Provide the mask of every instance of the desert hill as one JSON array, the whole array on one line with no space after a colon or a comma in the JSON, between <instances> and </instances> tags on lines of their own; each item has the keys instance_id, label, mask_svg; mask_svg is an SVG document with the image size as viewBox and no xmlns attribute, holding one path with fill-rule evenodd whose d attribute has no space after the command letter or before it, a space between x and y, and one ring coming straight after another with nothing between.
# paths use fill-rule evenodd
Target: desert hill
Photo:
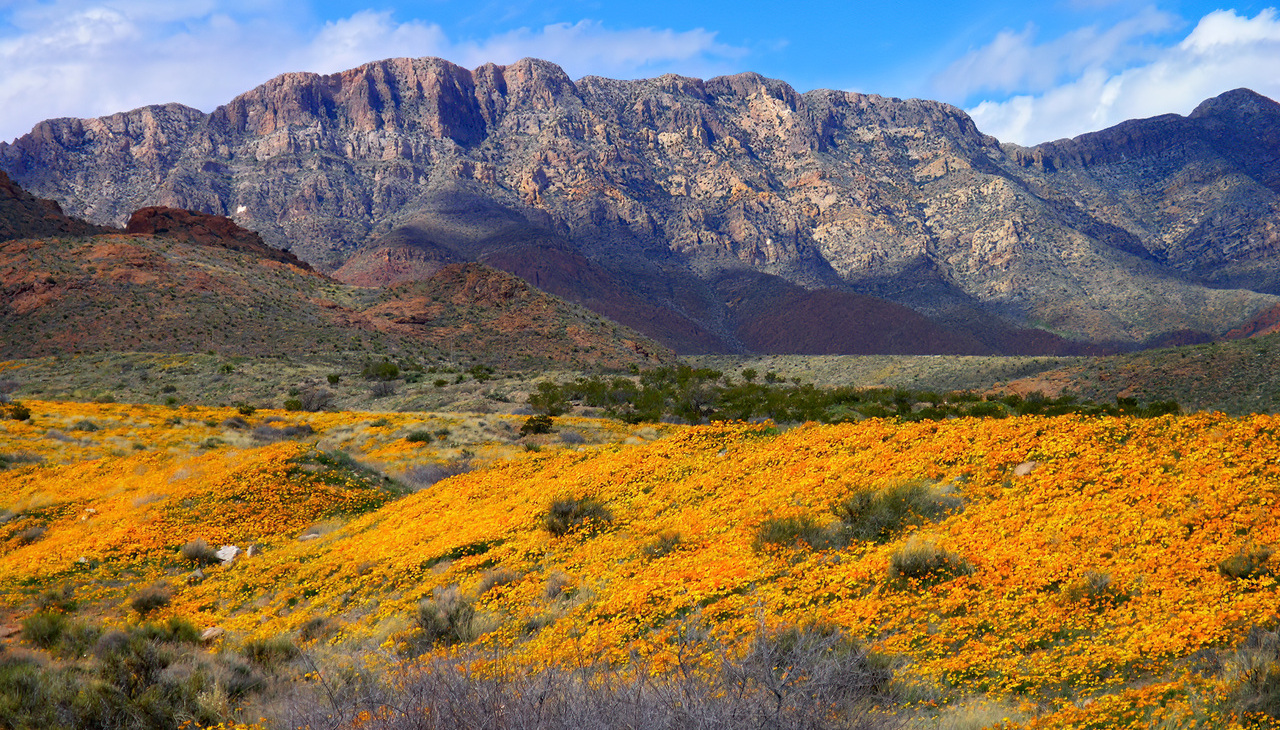
<instances>
[{"instance_id":1,"label":"desert hill","mask_svg":"<svg viewBox=\"0 0 1280 730\"><path fill-rule=\"evenodd\" d=\"M685 352L747 351L765 345L739 336L770 324L744 320L727 306L721 284L744 272L772 276L799 288L871 296L909 307L986 352L1077 352L1216 338L1278 303L1275 160L1280 106L1244 89L1207 101L1191 115L1129 121L1113 129L1028 149L1003 144L979 131L962 111L940 103L822 90L799 93L783 82L750 73L705 80L669 76L647 80L571 79L555 65L532 59L468 70L439 59L388 59L333 75L285 74L207 114L178 105L153 106L98 119L50 119L13 143L0 143L0 168L38 195L59 200L73 215L119 226L138 206L169 205L226 215L324 271L390 279L451 260L483 260L541 285L539 275L564 282L556 294L610 316ZM805 337L766 345L800 353L815 342L869 345L840 333L844 317L815 317ZM912 328L917 322L876 305L866 309L867 327ZM970 352L926 333L917 338L947 352Z\"/></svg>"},{"instance_id":2,"label":"desert hill","mask_svg":"<svg viewBox=\"0 0 1280 730\"><path fill-rule=\"evenodd\" d=\"M284 252L269 249L243 230L227 240L207 227L224 225L216 221L184 229L178 235L156 221L201 218L181 212L150 212L134 220L141 228L146 223L157 233L113 233L71 238L19 239L0 244L0 358L23 358L83 352L140 351L176 353L214 351L228 355L324 354L359 359L398 356L430 361L465 353L496 365L541 366L554 363L592 368L653 364L671 356L664 348L594 314L532 288L520 279L480 264L452 264L423 281L387 288L362 288L345 285L319 273Z\"/></svg>"}]
</instances>

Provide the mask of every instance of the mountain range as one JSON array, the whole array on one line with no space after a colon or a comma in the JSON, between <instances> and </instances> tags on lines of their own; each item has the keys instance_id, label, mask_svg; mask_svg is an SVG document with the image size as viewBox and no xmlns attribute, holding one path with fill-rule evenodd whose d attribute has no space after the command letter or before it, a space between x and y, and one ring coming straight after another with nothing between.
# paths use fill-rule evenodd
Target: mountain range
<instances>
[{"instance_id":1,"label":"mountain range","mask_svg":"<svg viewBox=\"0 0 1280 730\"><path fill-rule=\"evenodd\" d=\"M1026 149L984 135L963 111L941 103L826 90L798 93L785 83L749 73L704 80L669 75L645 80L571 79L555 64L531 59L468 70L436 58L385 60L333 75L284 74L208 113L175 104L147 107L102 118L48 120L0 150L0 168L29 191L96 225L123 225L137 208L154 205L225 215L325 274L358 286L384 286L425 279L445 266L480 261L640 331L680 352L913 353L1050 353L1101 352L1215 339L1276 320L1280 292L1280 104L1243 88L1208 100L1187 116L1167 115Z\"/></svg>"}]
</instances>

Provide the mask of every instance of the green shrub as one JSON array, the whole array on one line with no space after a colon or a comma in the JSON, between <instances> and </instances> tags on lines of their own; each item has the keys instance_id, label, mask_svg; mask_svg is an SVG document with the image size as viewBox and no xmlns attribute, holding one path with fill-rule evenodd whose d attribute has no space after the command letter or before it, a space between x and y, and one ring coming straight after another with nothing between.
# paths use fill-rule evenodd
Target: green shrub
<instances>
[{"instance_id":1,"label":"green shrub","mask_svg":"<svg viewBox=\"0 0 1280 730\"><path fill-rule=\"evenodd\" d=\"M215 565L221 562L216 554L216 550L203 539L197 539L185 543L180 549L181 556L186 560L199 566Z\"/></svg>"},{"instance_id":2,"label":"green shrub","mask_svg":"<svg viewBox=\"0 0 1280 730\"><path fill-rule=\"evenodd\" d=\"M365 363L362 370L362 376L367 380L391 381L399 377L400 369L396 364L385 359L377 363L370 361Z\"/></svg>"},{"instance_id":3,"label":"green shrub","mask_svg":"<svg viewBox=\"0 0 1280 730\"><path fill-rule=\"evenodd\" d=\"M553 426L553 418L549 415L542 414L529 417L520 428L521 435L525 436L529 435L550 433Z\"/></svg>"},{"instance_id":4,"label":"green shrub","mask_svg":"<svg viewBox=\"0 0 1280 730\"><path fill-rule=\"evenodd\" d=\"M430 443L433 439L433 435L431 432L423 430L415 430L405 436L405 440L412 443Z\"/></svg>"},{"instance_id":5,"label":"green shrub","mask_svg":"<svg viewBox=\"0 0 1280 730\"><path fill-rule=\"evenodd\" d=\"M892 582L920 586L937 584L972 572L972 567L962 556L945 550L928 540L913 538L891 556L889 568L889 577Z\"/></svg>"},{"instance_id":6,"label":"green shrub","mask_svg":"<svg viewBox=\"0 0 1280 730\"><path fill-rule=\"evenodd\" d=\"M336 373L331 373L326 376L329 384L334 385L338 384L340 382L341 378L340 374Z\"/></svg>"},{"instance_id":7,"label":"green shrub","mask_svg":"<svg viewBox=\"0 0 1280 730\"><path fill-rule=\"evenodd\" d=\"M940 492L933 486L920 482L909 482L875 492L859 492L832 508L842 523L849 538L858 541L870 541L883 544L891 540L904 529L938 520L955 511L961 506L960 499Z\"/></svg>"},{"instance_id":8,"label":"green shrub","mask_svg":"<svg viewBox=\"0 0 1280 730\"><path fill-rule=\"evenodd\" d=\"M1268 562L1274 551L1269 547L1249 546L1230 556L1218 563L1218 571L1224 576L1234 579L1251 579L1269 575L1271 571Z\"/></svg>"},{"instance_id":9,"label":"green shrub","mask_svg":"<svg viewBox=\"0 0 1280 730\"><path fill-rule=\"evenodd\" d=\"M256 408L253 406L245 403L237 404L237 409L240 415L247 417L252 416L256 412Z\"/></svg>"},{"instance_id":10,"label":"green shrub","mask_svg":"<svg viewBox=\"0 0 1280 730\"><path fill-rule=\"evenodd\" d=\"M68 625L68 619L65 613L55 611L38 611L25 618L22 622L22 636L24 640L40 648L48 650L54 648L61 640Z\"/></svg>"},{"instance_id":11,"label":"green shrub","mask_svg":"<svg viewBox=\"0 0 1280 730\"><path fill-rule=\"evenodd\" d=\"M563 388L555 383L548 381L543 381L538 384L534 393L530 394L528 401L530 407L539 414L551 417L563 414L569 406L567 396Z\"/></svg>"},{"instance_id":12,"label":"green shrub","mask_svg":"<svg viewBox=\"0 0 1280 730\"><path fill-rule=\"evenodd\" d=\"M304 408L301 400L296 398L291 398L284 400L283 405L284 410L289 411L300 411Z\"/></svg>"},{"instance_id":13,"label":"green shrub","mask_svg":"<svg viewBox=\"0 0 1280 730\"><path fill-rule=\"evenodd\" d=\"M139 590L130 600L130 606L140 615L145 617L154 611L168 605L172 598L172 590L167 584L160 582Z\"/></svg>"},{"instance_id":14,"label":"green shrub","mask_svg":"<svg viewBox=\"0 0 1280 730\"><path fill-rule=\"evenodd\" d=\"M416 621L423 634L424 639L430 644L438 644L451 645L470 641L475 638L475 609L470 600L461 595L457 586L433 590L432 598L420 602L416 616Z\"/></svg>"},{"instance_id":15,"label":"green shrub","mask_svg":"<svg viewBox=\"0 0 1280 730\"><path fill-rule=\"evenodd\" d=\"M547 513L543 515L542 523L544 528L554 536L561 537L584 528L593 529L606 525L612 521L612 515L604 505L592 497L573 498L567 497L553 501Z\"/></svg>"},{"instance_id":16,"label":"green shrub","mask_svg":"<svg viewBox=\"0 0 1280 730\"><path fill-rule=\"evenodd\" d=\"M449 382L445 379L439 378L433 381L433 386L436 388L443 388L447 386Z\"/></svg>"},{"instance_id":17,"label":"green shrub","mask_svg":"<svg viewBox=\"0 0 1280 730\"><path fill-rule=\"evenodd\" d=\"M296 645L287 637L279 636L275 637L251 639L244 643L242 651L247 659L255 665L266 670L273 670L299 656L300 652Z\"/></svg>"},{"instance_id":18,"label":"green shrub","mask_svg":"<svg viewBox=\"0 0 1280 730\"><path fill-rule=\"evenodd\" d=\"M8 404L8 415L12 420L23 421L29 420L31 416L31 410L20 402L15 401Z\"/></svg>"},{"instance_id":19,"label":"green shrub","mask_svg":"<svg viewBox=\"0 0 1280 730\"><path fill-rule=\"evenodd\" d=\"M752 547L758 551L768 546L795 547L805 546L817 550L843 546L844 542L838 530L831 530L819 524L812 516L806 515L793 516L765 519L757 529Z\"/></svg>"}]
</instances>

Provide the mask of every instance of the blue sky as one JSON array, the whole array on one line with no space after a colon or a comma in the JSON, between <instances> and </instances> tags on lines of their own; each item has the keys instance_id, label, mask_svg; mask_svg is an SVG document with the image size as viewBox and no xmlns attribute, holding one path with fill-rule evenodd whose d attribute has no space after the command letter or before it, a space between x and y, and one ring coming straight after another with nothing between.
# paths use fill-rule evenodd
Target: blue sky
<instances>
[{"instance_id":1,"label":"blue sky","mask_svg":"<svg viewBox=\"0 0 1280 730\"><path fill-rule=\"evenodd\" d=\"M95 116L175 100L207 111L277 74L288 71L334 72L389 56L441 56L467 67L534 56L560 63L575 78L590 74L633 79L671 72L701 77L751 70L786 81L798 89L832 88L891 96L939 99L966 109L983 130L1006 141L1030 144L1099 129L1129 118L1188 112L1205 98L1243 85L1280 100L1280 13L1270 4L1117 0L820 2L787 5L746 0L703 2L668 0L619 3L584 0L430 0L381 3L267 0L0 0L0 139L11 140L42 119L60 116Z\"/></svg>"}]
</instances>

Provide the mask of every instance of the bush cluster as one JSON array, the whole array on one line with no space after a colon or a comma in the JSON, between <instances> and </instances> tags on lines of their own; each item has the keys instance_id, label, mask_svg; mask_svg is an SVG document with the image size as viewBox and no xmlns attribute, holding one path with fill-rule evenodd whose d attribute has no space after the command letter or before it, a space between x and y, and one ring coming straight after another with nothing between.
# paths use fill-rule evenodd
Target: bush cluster
<instances>
[{"instance_id":1,"label":"bush cluster","mask_svg":"<svg viewBox=\"0 0 1280 730\"><path fill-rule=\"evenodd\" d=\"M612 522L612 514L602 503L591 497L567 497L554 500L548 510L542 517L542 526L555 537L561 537L583 529L592 530L598 529Z\"/></svg>"},{"instance_id":2,"label":"bush cluster","mask_svg":"<svg viewBox=\"0 0 1280 730\"><path fill-rule=\"evenodd\" d=\"M762 630L744 654L706 650L706 629L695 626L679 630L682 657L708 656L702 663L686 660L664 672L637 670L584 661L569 669L553 666L529 670L512 661L497 661L485 654L488 670L475 672L472 660L482 657L466 652L422 660L417 669L384 682L370 676L345 702L335 702L329 690L299 683L292 698L277 704L279 714L272 718L279 727L343 727L357 724L371 730L405 730L424 727L424 717L436 728L482 727L491 730L620 730L640 727L658 730L682 730L686 728L760 728L770 730L885 730L904 727L902 718L876 709L893 703L888 665L837 629L826 627L786 627L772 631ZM428 625L451 626L437 599L432 599Z\"/></svg>"},{"instance_id":3,"label":"bush cluster","mask_svg":"<svg viewBox=\"0 0 1280 730\"><path fill-rule=\"evenodd\" d=\"M696 424L716 420L770 419L780 423L815 421L826 423L893 417L906 421L936 420L954 417L1000 418L1019 415L1127 415L1147 418L1181 411L1174 401L1140 404L1132 398L1118 398L1115 404L1098 404L1068 395L1052 398L1039 393L984 397L971 392L940 393L905 389L869 389L853 387L821 388L767 372L761 384L753 371L744 371L740 382L716 370L679 364L640 372L638 378L593 376L580 378L570 383L540 382L527 403L538 414L554 416L565 412L575 403L602 409L606 414L633 423L672 420Z\"/></svg>"},{"instance_id":4,"label":"bush cluster","mask_svg":"<svg viewBox=\"0 0 1280 730\"><path fill-rule=\"evenodd\" d=\"M199 629L193 624L176 616L163 623L147 623L120 629L108 629L47 607L25 618L22 628L22 639L62 660L50 663L28 654L0 651L0 726L20 728L66 727L123 730L177 727L181 725L220 726L240 721L237 708L267 688L269 675L233 652L210 654L199 650Z\"/></svg>"}]
</instances>

